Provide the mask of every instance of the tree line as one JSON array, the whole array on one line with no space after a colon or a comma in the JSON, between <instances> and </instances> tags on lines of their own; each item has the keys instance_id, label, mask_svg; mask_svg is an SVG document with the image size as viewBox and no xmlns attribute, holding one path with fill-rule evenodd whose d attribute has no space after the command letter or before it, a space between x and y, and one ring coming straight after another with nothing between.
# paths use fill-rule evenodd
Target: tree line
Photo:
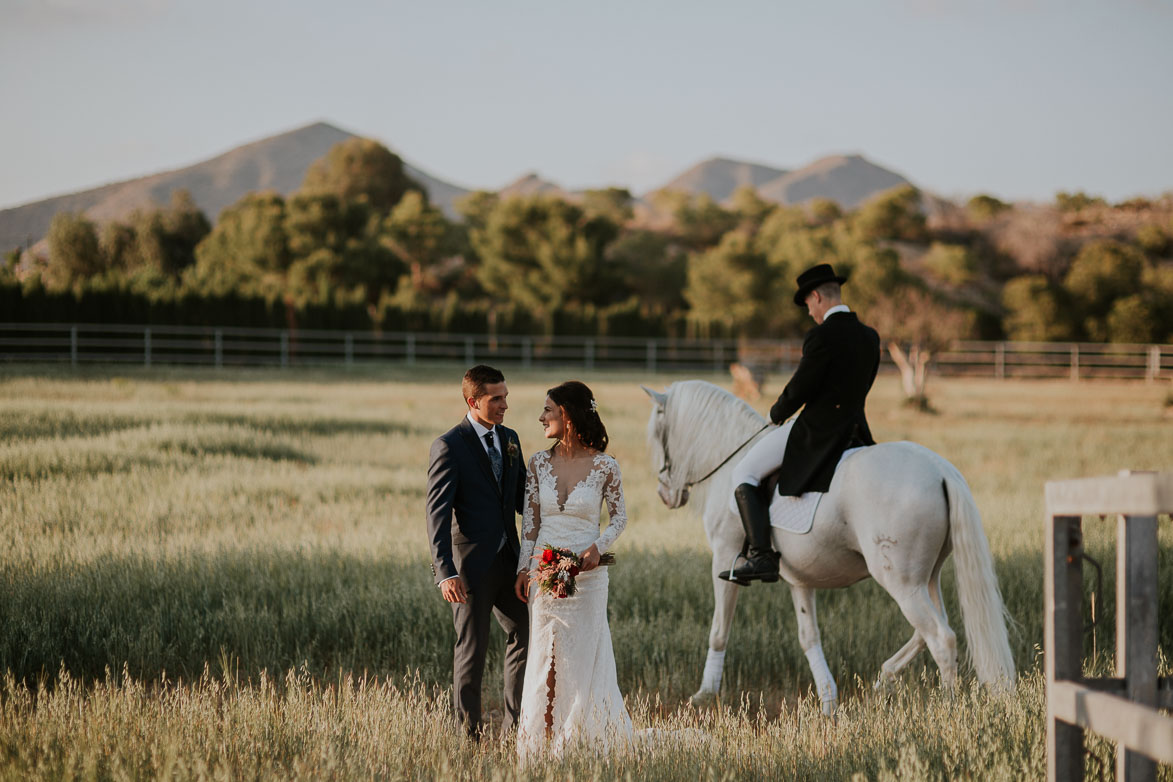
<instances>
[{"instance_id":1,"label":"tree line","mask_svg":"<svg viewBox=\"0 0 1173 782\"><path fill-rule=\"evenodd\" d=\"M338 144L310 168L300 189L287 197L272 192L250 193L222 211L214 225L181 190L166 208L139 211L126 220L98 225L80 214L59 213L49 229L47 262L28 264L12 251L0 269L0 301L11 320L74 320L467 332L796 337L809 325L804 311L789 303L796 275L814 263L829 262L850 275L847 301L885 336L909 367L928 361L933 350L953 338L1173 342L1173 197L1111 205L1082 193L1060 193L1052 205L1016 206L982 194L961 207L930 200L910 186L889 191L848 212L826 199L788 207L763 200L749 187L738 191L727 205L677 192L659 191L640 204L624 189L589 190L569 197L542 195L506 197L480 190L457 202L460 220L449 220L406 173L400 158L375 141L355 138Z\"/></svg>"}]
</instances>

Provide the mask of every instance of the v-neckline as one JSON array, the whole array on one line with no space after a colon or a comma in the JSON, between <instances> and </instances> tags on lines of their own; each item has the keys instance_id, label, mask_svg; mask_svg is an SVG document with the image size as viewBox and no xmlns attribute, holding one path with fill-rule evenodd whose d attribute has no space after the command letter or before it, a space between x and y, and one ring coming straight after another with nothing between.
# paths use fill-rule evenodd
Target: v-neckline
<instances>
[{"instance_id":1,"label":"v-neckline","mask_svg":"<svg viewBox=\"0 0 1173 782\"><path fill-rule=\"evenodd\" d=\"M565 499L560 501L559 496L559 482L557 474L553 472L552 460L553 456L552 451L548 449L547 454L546 465L552 481L555 496L554 498L560 513L565 513L565 507L571 495L580 487L586 483L593 474L596 468L595 461L599 455L598 453L590 455L591 465L586 474L572 487L566 495Z\"/></svg>"}]
</instances>

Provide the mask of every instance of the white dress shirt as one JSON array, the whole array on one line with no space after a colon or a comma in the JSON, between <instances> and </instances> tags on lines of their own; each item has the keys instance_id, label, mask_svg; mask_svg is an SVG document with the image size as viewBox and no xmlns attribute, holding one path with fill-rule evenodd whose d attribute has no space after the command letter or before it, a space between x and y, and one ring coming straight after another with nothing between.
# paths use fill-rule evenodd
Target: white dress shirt
<instances>
[{"instance_id":1,"label":"white dress shirt","mask_svg":"<svg viewBox=\"0 0 1173 782\"><path fill-rule=\"evenodd\" d=\"M845 304L839 304L828 309L824 314L824 322L828 316L838 313L849 313L850 309Z\"/></svg>"},{"instance_id":2,"label":"white dress shirt","mask_svg":"<svg viewBox=\"0 0 1173 782\"><path fill-rule=\"evenodd\" d=\"M493 441L495 450L497 450L499 455L503 455L501 448L500 438L494 427L487 428L472 416L471 412L466 414L469 421L477 433L478 439L485 450L487 455L489 446L484 438L487 433L493 432L494 436Z\"/></svg>"}]
</instances>

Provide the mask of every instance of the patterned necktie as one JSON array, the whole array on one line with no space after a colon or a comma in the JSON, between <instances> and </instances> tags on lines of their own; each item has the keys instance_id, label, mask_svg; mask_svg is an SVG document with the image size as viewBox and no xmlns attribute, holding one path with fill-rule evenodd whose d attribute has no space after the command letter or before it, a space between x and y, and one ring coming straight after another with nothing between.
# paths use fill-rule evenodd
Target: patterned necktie
<instances>
[{"instance_id":1,"label":"patterned necktie","mask_svg":"<svg viewBox=\"0 0 1173 782\"><path fill-rule=\"evenodd\" d=\"M487 450L493 472L499 484L502 476L503 468L502 457L496 448L494 442L494 432L491 430L483 436L488 447Z\"/></svg>"}]
</instances>

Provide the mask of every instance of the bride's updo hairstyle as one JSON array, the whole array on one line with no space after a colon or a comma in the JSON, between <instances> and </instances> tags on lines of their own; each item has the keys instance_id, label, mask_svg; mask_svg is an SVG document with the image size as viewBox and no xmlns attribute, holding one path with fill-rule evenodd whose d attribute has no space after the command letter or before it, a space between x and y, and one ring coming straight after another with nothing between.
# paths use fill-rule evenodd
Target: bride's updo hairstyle
<instances>
[{"instance_id":1,"label":"bride's updo hairstyle","mask_svg":"<svg viewBox=\"0 0 1173 782\"><path fill-rule=\"evenodd\" d=\"M562 407L574 430L582 444L601 452L605 452L609 439L606 428L600 418L592 391L582 381L570 380L548 390L547 395L556 404Z\"/></svg>"}]
</instances>

